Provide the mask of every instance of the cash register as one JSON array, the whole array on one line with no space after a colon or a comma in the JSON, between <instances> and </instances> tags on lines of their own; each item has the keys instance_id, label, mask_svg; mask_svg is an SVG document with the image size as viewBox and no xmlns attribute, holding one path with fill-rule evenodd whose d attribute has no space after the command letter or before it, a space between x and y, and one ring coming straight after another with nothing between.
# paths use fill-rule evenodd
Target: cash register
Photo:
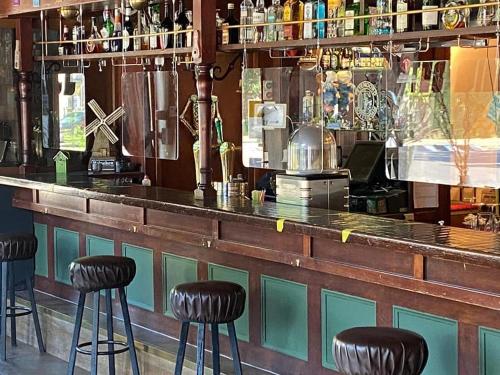
<instances>
[{"instance_id":1,"label":"cash register","mask_svg":"<svg viewBox=\"0 0 500 375\"><path fill-rule=\"evenodd\" d=\"M408 211L408 191L406 182L388 180L385 171L385 142L363 141L358 141L355 145L346 163L345 168L349 170L351 175L350 188L349 211L354 212L362 212L376 215L395 214L403 214Z\"/></svg>"}]
</instances>

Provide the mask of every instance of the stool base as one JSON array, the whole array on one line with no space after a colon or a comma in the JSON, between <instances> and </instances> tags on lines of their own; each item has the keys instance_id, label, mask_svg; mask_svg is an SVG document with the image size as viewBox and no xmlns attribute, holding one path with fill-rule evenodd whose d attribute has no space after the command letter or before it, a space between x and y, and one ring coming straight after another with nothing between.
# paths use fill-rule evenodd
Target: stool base
<instances>
[{"instance_id":1,"label":"stool base","mask_svg":"<svg viewBox=\"0 0 500 375\"><path fill-rule=\"evenodd\" d=\"M204 375L205 335L207 324L202 323L198 323L197 350L197 375ZM242 370L234 322L229 322L227 325L233 360L234 371L236 375L242 375ZM181 375L182 373L185 352L189 330L190 322L182 322L179 347L176 362L175 375ZM218 324L211 324L212 332L212 345L213 367L213 375L220 375L220 361L219 338L219 333Z\"/></svg>"},{"instance_id":2,"label":"stool base","mask_svg":"<svg viewBox=\"0 0 500 375\"><path fill-rule=\"evenodd\" d=\"M86 293L80 293L77 309L74 331L69 360L67 374L72 375L74 374L77 353L91 356L91 375L97 375L98 356L103 355L109 356L109 375L115 375L115 364L114 355L128 351L130 355L132 371L133 375L139 375L139 370L134 341L126 297L124 288L119 288L118 290L127 338L127 343L115 341L113 338L113 325L112 304L111 289L105 289L108 340L98 340L99 326L100 291L93 292L93 312L92 335L92 341L79 344L80 333L86 296ZM99 344L108 344L108 351L98 351ZM114 349L115 345L122 346L122 349ZM81 348L91 346L91 350L85 350Z\"/></svg>"},{"instance_id":3,"label":"stool base","mask_svg":"<svg viewBox=\"0 0 500 375\"><path fill-rule=\"evenodd\" d=\"M34 295L33 284L31 277L25 278L26 287L31 305L31 309L23 306L16 306L15 301L15 288L13 266L13 262L1 262L2 275L0 284L0 361L6 361L6 338L7 318L11 318L11 346L17 346L16 327L16 317L19 317L31 314L33 317L34 324L39 350L42 353L46 351L42 336L36 304ZM9 306L7 306L7 294L9 297Z\"/></svg>"}]
</instances>

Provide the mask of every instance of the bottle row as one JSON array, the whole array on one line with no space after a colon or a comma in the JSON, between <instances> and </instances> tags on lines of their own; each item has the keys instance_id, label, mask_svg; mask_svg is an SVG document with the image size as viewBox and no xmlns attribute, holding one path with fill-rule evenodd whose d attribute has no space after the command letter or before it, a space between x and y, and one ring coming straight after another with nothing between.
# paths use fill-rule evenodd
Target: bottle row
<instances>
[{"instance_id":1,"label":"bottle row","mask_svg":"<svg viewBox=\"0 0 500 375\"><path fill-rule=\"evenodd\" d=\"M193 16L192 10L185 10L183 0L177 1L178 7L175 7L175 0L172 4L167 0L162 8L157 2L147 7L143 12L138 12L127 6L122 13L119 8L114 9L114 14L106 5L101 17L91 17L90 29L86 28L83 22L74 24L71 33L68 25L63 26L59 51L59 55L86 54L109 52L117 52L192 47ZM107 38L117 38L110 40L102 40ZM83 39L86 42L78 42Z\"/></svg>"},{"instance_id":2,"label":"bottle row","mask_svg":"<svg viewBox=\"0 0 500 375\"><path fill-rule=\"evenodd\" d=\"M471 17L471 9L451 9L440 12L434 9L467 5L468 0L369 0L364 2L364 10L359 0L286 0L283 5L281 0L272 0L272 4L266 8L264 0L242 0L240 7L240 19L235 18L233 2L228 4L227 18L223 19L217 13L217 26L221 29L219 37L220 44L271 42L286 40L329 38L358 35L378 35L399 32L442 29L453 29L471 26L487 26L500 21L500 7L493 5L487 5L495 0L481 0L482 6L477 9ZM324 22L320 20L347 17L355 17L362 15L371 15L371 18L357 19L358 18ZM422 13L408 14L407 11L423 10ZM270 24L265 26L245 27L255 24ZM392 17L385 14L394 12L401 13ZM240 28L226 28L223 26L235 26L240 24ZM296 24L282 24L298 21Z\"/></svg>"}]
</instances>

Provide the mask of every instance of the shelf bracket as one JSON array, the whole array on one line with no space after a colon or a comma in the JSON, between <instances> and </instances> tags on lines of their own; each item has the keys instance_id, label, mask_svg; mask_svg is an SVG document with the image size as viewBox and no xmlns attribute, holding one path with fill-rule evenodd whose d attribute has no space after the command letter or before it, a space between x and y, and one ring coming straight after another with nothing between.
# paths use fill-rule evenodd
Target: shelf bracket
<instances>
[{"instance_id":1,"label":"shelf bracket","mask_svg":"<svg viewBox=\"0 0 500 375\"><path fill-rule=\"evenodd\" d=\"M233 71L235 67L237 62L241 56L239 52L232 60L228 65L228 66L225 72L221 75L220 74L222 71L222 67L218 66L214 66L213 71L213 76L214 80L218 81L222 81Z\"/></svg>"}]
</instances>

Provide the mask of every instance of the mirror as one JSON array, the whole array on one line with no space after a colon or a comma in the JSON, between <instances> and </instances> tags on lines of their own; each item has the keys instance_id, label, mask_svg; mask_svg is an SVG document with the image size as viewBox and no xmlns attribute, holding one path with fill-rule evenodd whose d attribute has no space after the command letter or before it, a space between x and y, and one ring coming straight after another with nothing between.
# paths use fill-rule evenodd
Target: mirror
<instances>
[{"instance_id":1,"label":"mirror","mask_svg":"<svg viewBox=\"0 0 500 375\"><path fill-rule=\"evenodd\" d=\"M42 114L43 146L46 148L53 148L62 150L82 152L86 150L86 139L85 135L86 115L85 78L84 74L80 73L59 73L45 75L45 80L42 85Z\"/></svg>"}]
</instances>

